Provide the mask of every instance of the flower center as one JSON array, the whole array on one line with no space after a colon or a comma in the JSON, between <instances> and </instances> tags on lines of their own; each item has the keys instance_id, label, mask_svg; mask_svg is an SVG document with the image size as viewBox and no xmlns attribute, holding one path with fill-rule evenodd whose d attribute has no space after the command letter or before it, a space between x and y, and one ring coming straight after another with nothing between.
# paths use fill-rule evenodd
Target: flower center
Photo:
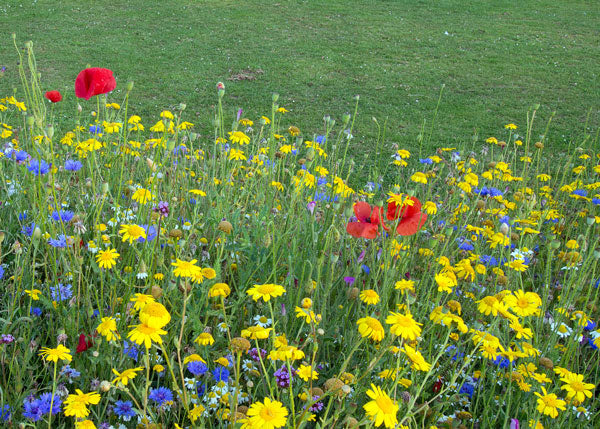
<instances>
[{"instance_id":1,"label":"flower center","mask_svg":"<svg viewBox=\"0 0 600 429\"><path fill-rule=\"evenodd\" d=\"M376 399L376 402L378 406L384 414L393 414L394 412L394 405L391 399L384 397L380 397Z\"/></svg>"}]
</instances>

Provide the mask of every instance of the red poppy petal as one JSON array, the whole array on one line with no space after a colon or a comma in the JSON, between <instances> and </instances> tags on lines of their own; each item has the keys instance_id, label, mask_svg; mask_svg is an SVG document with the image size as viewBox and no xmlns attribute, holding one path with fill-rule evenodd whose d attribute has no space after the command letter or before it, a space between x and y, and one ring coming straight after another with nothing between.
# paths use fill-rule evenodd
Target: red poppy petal
<instances>
[{"instance_id":1,"label":"red poppy petal","mask_svg":"<svg viewBox=\"0 0 600 429\"><path fill-rule=\"evenodd\" d=\"M116 81L111 70L103 68L89 68L81 71L78 75L75 81L75 92L77 97L86 99L87 100L93 96L110 92L116 88Z\"/></svg>"},{"instance_id":2,"label":"red poppy petal","mask_svg":"<svg viewBox=\"0 0 600 429\"><path fill-rule=\"evenodd\" d=\"M62 100L62 96L60 92L56 90L52 90L54 91L47 91L44 95L47 99L54 103L58 102Z\"/></svg>"},{"instance_id":3,"label":"red poppy petal","mask_svg":"<svg viewBox=\"0 0 600 429\"><path fill-rule=\"evenodd\" d=\"M360 201L354 204L354 212L356 216L359 220L364 222L369 218L371 217L372 210L371 206L367 203L363 201Z\"/></svg>"},{"instance_id":4,"label":"red poppy petal","mask_svg":"<svg viewBox=\"0 0 600 429\"><path fill-rule=\"evenodd\" d=\"M403 218L399 225L397 227L395 232L399 235L406 236L415 234L422 227L425 222L427 218L426 213L419 213L409 218Z\"/></svg>"},{"instance_id":5,"label":"red poppy petal","mask_svg":"<svg viewBox=\"0 0 600 429\"><path fill-rule=\"evenodd\" d=\"M351 222L347 224L346 231L355 238L359 238L374 239L377 235L378 230L377 225L373 225L369 223Z\"/></svg>"}]
</instances>

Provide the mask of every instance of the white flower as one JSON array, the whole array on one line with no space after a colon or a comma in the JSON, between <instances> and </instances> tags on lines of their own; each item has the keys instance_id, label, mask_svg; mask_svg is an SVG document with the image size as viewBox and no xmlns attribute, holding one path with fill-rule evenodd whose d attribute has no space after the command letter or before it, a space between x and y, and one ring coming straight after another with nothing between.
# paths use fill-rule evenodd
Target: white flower
<instances>
[{"instance_id":1,"label":"white flower","mask_svg":"<svg viewBox=\"0 0 600 429\"><path fill-rule=\"evenodd\" d=\"M552 331L559 335L559 337L564 338L568 337L572 334L572 329L567 325L563 322L560 323L552 322L551 321L551 325Z\"/></svg>"},{"instance_id":2,"label":"white flower","mask_svg":"<svg viewBox=\"0 0 600 429\"><path fill-rule=\"evenodd\" d=\"M272 322L273 321L265 316L259 315L258 315L254 317L254 323L264 328L271 326Z\"/></svg>"},{"instance_id":3,"label":"white flower","mask_svg":"<svg viewBox=\"0 0 600 429\"><path fill-rule=\"evenodd\" d=\"M148 274L145 272L139 272L141 273L137 273L136 277L139 279L144 279L148 277Z\"/></svg>"}]
</instances>

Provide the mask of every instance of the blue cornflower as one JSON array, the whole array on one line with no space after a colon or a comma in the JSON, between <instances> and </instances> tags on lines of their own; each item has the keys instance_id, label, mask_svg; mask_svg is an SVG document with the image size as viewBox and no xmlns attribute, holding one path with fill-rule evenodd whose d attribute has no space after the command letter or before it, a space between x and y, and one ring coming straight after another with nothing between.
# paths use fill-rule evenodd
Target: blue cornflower
<instances>
[{"instance_id":1,"label":"blue cornflower","mask_svg":"<svg viewBox=\"0 0 600 429\"><path fill-rule=\"evenodd\" d=\"M361 267L366 274L370 274L370 268L366 265L362 264L364 265L361 265Z\"/></svg>"},{"instance_id":2,"label":"blue cornflower","mask_svg":"<svg viewBox=\"0 0 600 429\"><path fill-rule=\"evenodd\" d=\"M154 240L157 236L157 229L154 225L142 224L138 225L141 226L146 232L146 238L141 237L137 239L138 244L139 243L143 243L147 241L149 242Z\"/></svg>"},{"instance_id":3,"label":"blue cornflower","mask_svg":"<svg viewBox=\"0 0 600 429\"><path fill-rule=\"evenodd\" d=\"M572 192L572 195L574 195L582 197L587 197L588 193L586 190L581 189L577 189Z\"/></svg>"},{"instance_id":4,"label":"blue cornflower","mask_svg":"<svg viewBox=\"0 0 600 429\"><path fill-rule=\"evenodd\" d=\"M22 212L18 214L18 218L21 222L27 219L27 212Z\"/></svg>"},{"instance_id":5,"label":"blue cornflower","mask_svg":"<svg viewBox=\"0 0 600 429\"><path fill-rule=\"evenodd\" d=\"M32 307L30 311L30 314L34 316L38 317L42 315L42 311L41 308L37 307Z\"/></svg>"},{"instance_id":6,"label":"blue cornflower","mask_svg":"<svg viewBox=\"0 0 600 429\"><path fill-rule=\"evenodd\" d=\"M317 186L322 186L327 184L328 182L326 177L319 177L319 179L317 181Z\"/></svg>"},{"instance_id":7,"label":"blue cornflower","mask_svg":"<svg viewBox=\"0 0 600 429\"><path fill-rule=\"evenodd\" d=\"M219 366L212 371L212 374L215 381L216 382L222 381L227 382L229 378L230 372L226 368Z\"/></svg>"},{"instance_id":8,"label":"blue cornflower","mask_svg":"<svg viewBox=\"0 0 600 429\"><path fill-rule=\"evenodd\" d=\"M316 143L323 144L321 143L325 142L325 136L323 135L318 135L320 136L316 136L315 141Z\"/></svg>"},{"instance_id":9,"label":"blue cornflower","mask_svg":"<svg viewBox=\"0 0 600 429\"><path fill-rule=\"evenodd\" d=\"M592 200L591 200L593 204L598 205L600 205L600 198L592 198Z\"/></svg>"},{"instance_id":10,"label":"blue cornflower","mask_svg":"<svg viewBox=\"0 0 600 429\"><path fill-rule=\"evenodd\" d=\"M473 395L475 387L473 384L469 383L463 383L459 391L459 394L467 394L471 400Z\"/></svg>"},{"instance_id":11,"label":"blue cornflower","mask_svg":"<svg viewBox=\"0 0 600 429\"><path fill-rule=\"evenodd\" d=\"M500 356L496 356L498 357L492 361L493 363L497 365L501 368L508 368L510 364L510 360L508 358Z\"/></svg>"},{"instance_id":12,"label":"blue cornflower","mask_svg":"<svg viewBox=\"0 0 600 429\"><path fill-rule=\"evenodd\" d=\"M205 374L208 370L208 368L206 364L201 361L193 361L188 363L187 368L194 376L201 376Z\"/></svg>"},{"instance_id":13,"label":"blue cornflower","mask_svg":"<svg viewBox=\"0 0 600 429\"><path fill-rule=\"evenodd\" d=\"M510 217L507 215L501 216L498 220L500 224L504 224L502 223L509 225L510 223Z\"/></svg>"},{"instance_id":14,"label":"blue cornflower","mask_svg":"<svg viewBox=\"0 0 600 429\"><path fill-rule=\"evenodd\" d=\"M75 171L73 172L80 170L83 166L81 162L76 160L66 160L64 166L65 170L70 171Z\"/></svg>"},{"instance_id":15,"label":"blue cornflower","mask_svg":"<svg viewBox=\"0 0 600 429\"><path fill-rule=\"evenodd\" d=\"M419 162L422 164L433 164L433 160L430 158L426 158L424 159L419 159Z\"/></svg>"},{"instance_id":16,"label":"blue cornflower","mask_svg":"<svg viewBox=\"0 0 600 429\"><path fill-rule=\"evenodd\" d=\"M101 134L103 131L102 127L98 125L91 125L89 128L89 132L92 134Z\"/></svg>"},{"instance_id":17,"label":"blue cornflower","mask_svg":"<svg viewBox=\"0 0 600 429\"><path fill-rule=\"evenodd\" d=\"M72 368L68 364L64 366L63 366L60 372L60 375L65 375L68 379L69 383L72 383L72 379L80 377L80 372Z\"/></svg>"},{"instance_id":18,"label":"blue cornflower","mask_svg":"<svg viewBox=\"0 0 600 429\"><path fill-rule=\"evenodd\" d=\"M48 241L48 244L56 248L63 248L67 247L66 238L65 234L61 234L55 239L50 238Z\"/></svg>"},{"instance_id":19,"label":"blue cornflower","mask_svg":"<svg viewBox=\"0 0 600 429\"><path fill-rule=\"evenodd\" d=\"M61 221L64 223L66 223L73 219L74 215L74 213L68 210L55 210L52 214L51 216L53 220L57 221Z\"/></svg>"},{"instance_id":20,"label":"blue cornflower","mask_svg":"<svg viewBox=\"0 0 600 429\"><path fill-rule=\"evenodd\" d=\"M462 241L458 246L460 250L468 251L472 251L474 250L474 246L471 244L469 240L462 240Z\"/></svg>"},{"instance_id":21,"label":"blue cornflower","mask_svg":"<svg viewBox=\"0 0 600 429\"><path fill-rule=\"evenodd\" d=\"M129 343L126 341L124 341L123 352L124 354L133 359L137 362L138 358L138 354L139 352L137 347L133 343Z\"/></svg>"},{"instance_id":22,"label":"blue cornflower","mask_svg":"<svg viewBox=\"0 0 600 429\"><path fill-rule=\"evenodd\" d=\"M34 423L42 419L43 415L40 408L40 403L39 399L35 399L32 397L30 398L26 398L23 403L23 417L32 420Z\"/></svg>"},{"instance_id":23,"label":"blue cornflower","mask_svg":"<svg viewBox=\"0 0 600 429\"><path fill-rule=\"evenodd\" d=\"M173 395L170 389L163 387L158 387L160 388L151 389L148 398L154 401L160 406L173 401Z\"/></svg>"},{"instance_id":24,"label":"blue cornflower","mask_svg":"<svg viewBox=\"0 0 600 429\"><path fill-rule=\"evenodd\" d=\"M48 173L50 169L51 165L47 163L47 162L43 160L39 161L36 159L31 159L27 168L30 172L34 174L34 176L43 175Z\"/></svg>"},{"instance_id":25,"label":"blue cornflower","mask_svg":"<svg viewBox=\"0 0 600 429\"><path fill-rule=\"evenodd\" d=\"M498 261L495 257L488 255L482 255L479 260L481 264L487 267L494 267L498 265Z\"/></svg>"},{"instance_id":26,"label":"blue cornflower","mask_svg":"<svg viewBox=\"0 0 600 429\"><path fill-rule=\"evenodd\" d=\"M32 236L36 226L34 221L28 226L24 226L20 232L28 236Z\"/></svg>"},{"instance_id":27,"label":"blue cornflower","mask_svg":"<svg viewBox=\"0 0 600 429\"><path fill-rule=\"evenodd\" d=\"M131 401L123 401L117 400L113 408L114 413L121 417L125 421L131 421L129 420L137 414L133 409L133 405Z\"/></svg>"},{"instance_id":28,"label":"blue cornflower","mask_svg":"<svg viewBox=\"0 0 600 429\"><path fill-rule=\"evenodd\" d=\"M25 151L23 150L19 150L21 151L16 152L15 157L15 161L19 162L23 162L29 158L29 154Z\"/></svg>"},{"instance_id":29,"label":"blue cornflower","mask_svg":"<svg viewBox=\"0 0 600 429\"><path fill-rule=\"evenodd\" d=\"M584 330L589 331L591 331L595 329L597 325L597 323L591 320L590 319L584 328Z\"/></svg>"},{"instance_id":30,"label":"blue cornflower","mask_svg":"<svg viewBox=\"0 0 600 429\"><path fill-rule=\"evenodd\" d=\"M4 275L5 271L2 265L0 265L0 279L2 279Z\"/></svg>"},{"instance_id":31,"label":"blue cornflower","mask_svg":"<svg viewBox=\"0 0 600 429\"><path fill-rule=\"evenodd\" d=\"M52 401L52 394L49 392L43 394L39 397L40 409L44 415L49 413L51 404L52 402L52 416L60 412L60 408L62 401L56 392Z\"/></svg>"},{"instance_id":32,"label":"blue cornflower","mask_svg":"<svg viewBox=\"0 0 600 429\"><path fill-rule=\"evenodd\" d=\"M56 286L50 287L51 295L53 301L60 301L67 300L71 298L73 294L72 289L72 285L70 284L64 285L61 283Z\"/></svg>"},{"instance_id":33,"label":"blue cornflower","mask_svg":"<svg viewBox=\"0 0 600 429\"><path fill-rule=\"evenodd\" d=\"M10 420L11 416L11 410L9 405L5 405L1 408L0 409L0 420L5 422Z\"/></svg>"}]
</instances>

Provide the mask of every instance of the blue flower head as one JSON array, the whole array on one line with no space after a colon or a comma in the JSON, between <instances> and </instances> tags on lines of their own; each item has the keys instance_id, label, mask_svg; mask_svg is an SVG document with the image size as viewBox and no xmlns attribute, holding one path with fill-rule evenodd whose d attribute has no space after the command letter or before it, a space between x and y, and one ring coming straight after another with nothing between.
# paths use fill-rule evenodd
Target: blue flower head
<instances>
[{"instance_id":1,"label":"blue flower head","mask_svg":"<svg viewBox=\"0 0 600 429\"><path fill-rule=\"evenodd\" d=\"M193 361L188 363L187 368L194 376L200 376L205 374L208 370L208 368L206 364L201 361Z\"/></svg>"},{"instance_id":2,"label":"blue flower head","mask_svg":"<svg viewBox=\"0 0 600 429\"><path fill-rule=\"evenodd\" d=\"M74 172L79 170L82 168L82 164L80 161L74 160L66 160L64 166L65 170Z\"/></svg>"},{"instance_id":3,"label":"blue flower head","mask_svg":"<svg viewBox=\"0 0 600 429\"><path fill-rule=\"evenodd\" d=\"M227 382L229 378L230 372L226 368L219 366L212 371L213 379L217 382L222 381Z\"/></svg>"},{"instance_id":4,"label":"blue flower head","mask_svg":"<svg viewBox=\"0 0 600 429\"><path fill-rule=\"evenodd\" d=\"M27 168L34 176L43 175L48 173L50 169L51 165L47 163L47 162L43 160L39 161L36 159L31 159Z\"/></svg>"},{"instance_id":5,"label":"blue flower head","mask_svg":"<svg viewBox=\"0 0 600 429\"><path fill-rule=\"evenodd\" d=\"M136 413L133 408L133 405L131 401L123 401L117 400L113 408L114 413L125 421L130 421L130 419L136 415Z\"/></svg>"},{"instance_id":6,"label":"blue flower head","mask_svg":"<svg viewBox=\"0 0 600 429\"><path fill-rule=\"evenodd\" d=\"M57 302L67 300L71 298L73 294L72 289L72 284L68 284L64 285L61 283L56 286L50 287L51 294L52 300Z\"/></svg>"},{"instance_id":7,"label":"blue flower head","mask_svg":"<svg viewBox=\"0 0 600 429\"><path fill-rule=\"evenodd\" d=\"M163 387L159 387L157 388L151 389L148 398L155 402L160 406L164 405L169 402L173 402L173 395L170 389Z\"/></svg>"},{"instance_id":8,"label":"blue flower head","mask_svg":"<svg viewBox=\"0 0 600 429\"><path fill-rule=\"evenodd\" d=\"M123 352L123 354L133 359L137 362L138 358L138 353L139 353L138 349L135 344L124 341Z\"/></svg>"}]
</instances>

